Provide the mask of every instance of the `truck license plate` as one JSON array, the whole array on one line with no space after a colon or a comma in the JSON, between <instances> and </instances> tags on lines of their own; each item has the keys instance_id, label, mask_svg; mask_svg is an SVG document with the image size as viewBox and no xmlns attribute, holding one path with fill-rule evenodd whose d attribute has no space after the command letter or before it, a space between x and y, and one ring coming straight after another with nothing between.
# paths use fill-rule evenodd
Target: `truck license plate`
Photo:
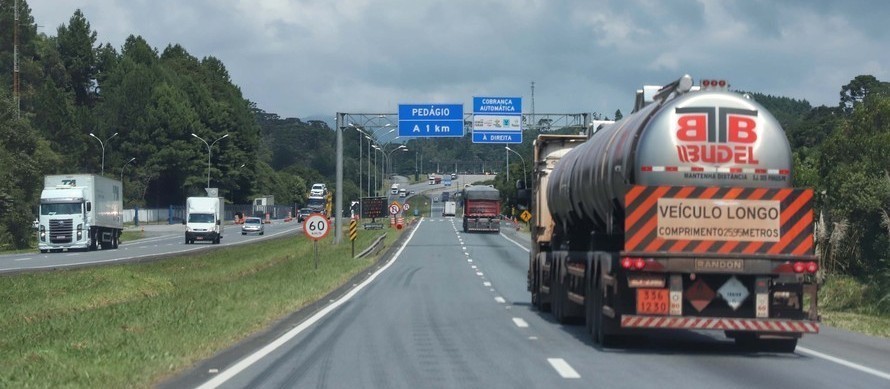
<instances>
[{"instance_id":1,"label":"truck license plate","mask_svg":"<svg viewBox=\"0 0 890 389\"><path fill-rule=\"evenodd\" d=\"M637 314L663 315L667 315L669 311L669 291L666 287L659 289L637 289Z\"/></svg>"}]
</instances>

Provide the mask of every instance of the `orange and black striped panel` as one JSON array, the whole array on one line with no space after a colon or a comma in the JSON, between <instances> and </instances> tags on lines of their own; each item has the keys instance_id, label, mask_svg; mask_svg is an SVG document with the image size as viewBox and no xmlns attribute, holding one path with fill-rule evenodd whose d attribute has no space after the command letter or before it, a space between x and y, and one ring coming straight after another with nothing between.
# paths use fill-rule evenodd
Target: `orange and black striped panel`
<instances>
[{"instance_id":1,"label":"orange and black striped panel","mask_svg":"<svg viewBox=\"0 0 890 389\"><path fill-rule=\"evenodd\" d=\"M813 194L812 189L713 187L632 186L626 195L625 251L650 252L812 255L814 251L813 238Z\"/></svg>"}]
</instances>

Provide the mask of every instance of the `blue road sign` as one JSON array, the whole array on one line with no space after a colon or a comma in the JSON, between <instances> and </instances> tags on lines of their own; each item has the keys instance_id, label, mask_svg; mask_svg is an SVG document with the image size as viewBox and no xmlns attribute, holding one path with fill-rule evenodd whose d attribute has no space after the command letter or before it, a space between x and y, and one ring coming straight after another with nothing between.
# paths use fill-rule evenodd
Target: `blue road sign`
<instances>
[{"instance_id":1,"label":"blue road sign","mask_svg":"<svg viewBox=\"0 0 890 389\"><path fill-rule=\"evenodd\" d=\"M399 104L399 137L460 137L464 135L463 104Z\"/></svg>"},{"instance_id":2,"label":"blue road sign","mask_svg":"<svg viewBox=\"0 0 890 389\"><path fill-rule=\"evenodd\" d=\"M522 120L521 97L474 97L473 126L473 143L522 143Z\"/></svg>"}]
</instances>

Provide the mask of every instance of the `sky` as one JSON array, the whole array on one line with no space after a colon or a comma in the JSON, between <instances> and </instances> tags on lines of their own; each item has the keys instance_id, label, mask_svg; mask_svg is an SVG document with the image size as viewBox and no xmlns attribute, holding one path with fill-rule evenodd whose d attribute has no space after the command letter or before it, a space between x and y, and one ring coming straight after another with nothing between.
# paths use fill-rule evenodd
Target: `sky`
<instances>
[{"instance_id":1,"label":"sky","mask_svg":"<svg viewBox=\"0 0 890 389\"><path fill-rule=\"evenodd\" d=\"M398 104L463 103L466 112L472 111L472 96L523 97L523 112L530 113L533 81L535 113L599 113L612 117L618 108L625 114L632 109L635 90L645 85L665 85L687 73L698 79L726 79L734 89L807 100L813 105L838 105L840 88L858 75L868 74L890 82L890 1L783 0L623 0L611 1L589 0L131 0L27 0L40 32L54 36L79 8L97 34L97 42L120 49L128 35L139 35L160 52L170 44L180 44L197 59L212 55L225 63L233 83L262 110L286 117L333 119L335 113L397 113Z\"/></svg>"}]
</instances>

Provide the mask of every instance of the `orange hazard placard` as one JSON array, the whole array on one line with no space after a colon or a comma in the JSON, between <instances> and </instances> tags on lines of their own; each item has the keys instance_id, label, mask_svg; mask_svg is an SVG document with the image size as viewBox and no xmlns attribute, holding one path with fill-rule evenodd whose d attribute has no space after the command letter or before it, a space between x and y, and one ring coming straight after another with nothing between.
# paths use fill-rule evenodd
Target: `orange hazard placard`
<instances>
[{"instance_id":1,"label":"orange hazard placard","mask_svg":"<svg viewBox=\"0 0 890 389\"><path fill-rule=\"evenodd\" d=\"M645 186L633 186L626 195L625 250L654 252L772 254L812 255L814 250L813 241L812 189L795 189Z\"/></svg>"}]
</instances>

